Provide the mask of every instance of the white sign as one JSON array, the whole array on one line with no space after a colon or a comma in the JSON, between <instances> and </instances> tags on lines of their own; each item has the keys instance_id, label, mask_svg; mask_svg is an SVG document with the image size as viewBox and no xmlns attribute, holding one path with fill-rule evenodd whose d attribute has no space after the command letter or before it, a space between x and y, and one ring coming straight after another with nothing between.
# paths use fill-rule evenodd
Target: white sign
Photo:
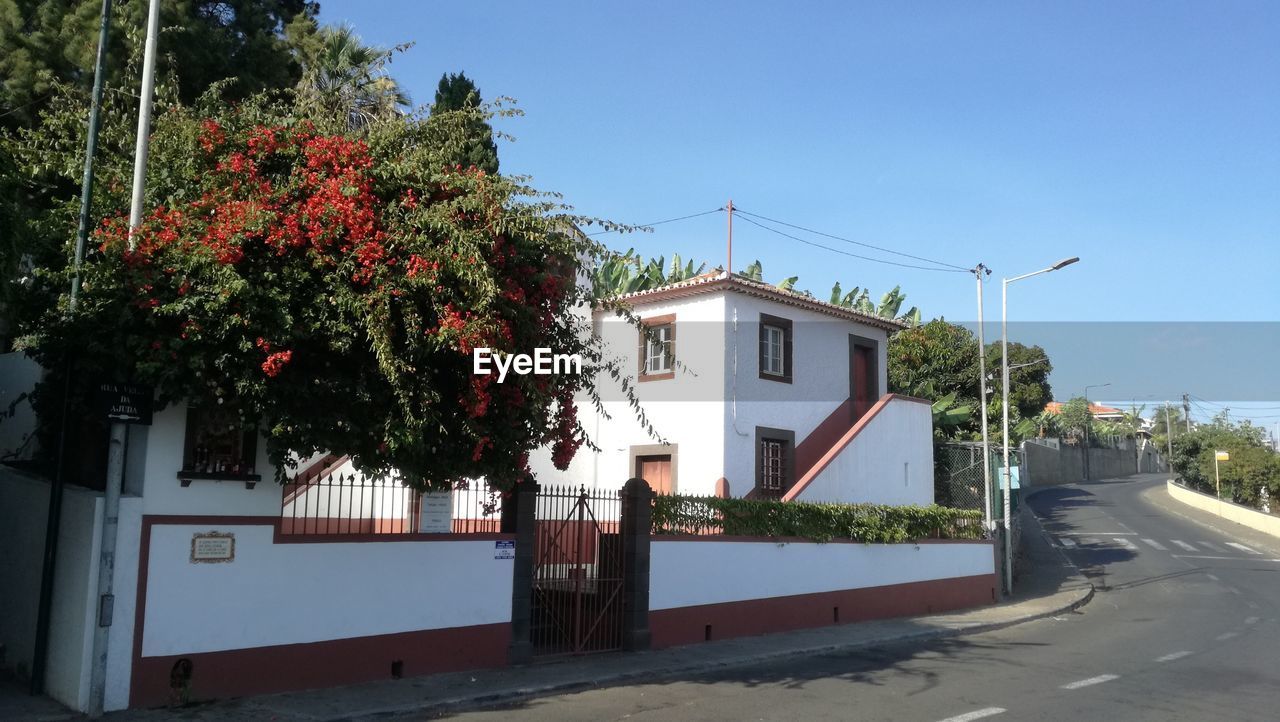
<instances>
[{"instance_id":1,"label":"white sign","mask_svg":"<svg viewBox=\"0 0 1280 722\"><path fill-rule=\"evenodd\" d=\"M234 534L214 532L198 533L192 535L190 562L195 563L207 563L230 562L234 560L235 548Z\"/></svg>"},{"instance_id":2,"label":"white sign","mask_svg":"<svg viewBox=\"0 0 1280 722\"><path fill-rule=\"evenodd\" d=\"M452 493L448 491L442 492L427 492L422 494L419 531L423 533L452 533Z\"/></svg>"},{"instance_id":3,"label":"white sign","mask_svg":"<svg viewBox=\"0 0 1280 722\"><path fill-rule=\"evenodd\" d=\"M515 541L495 541L495 546L494 559L514 559L515 553Z\"/></svg>"}]
</instances>

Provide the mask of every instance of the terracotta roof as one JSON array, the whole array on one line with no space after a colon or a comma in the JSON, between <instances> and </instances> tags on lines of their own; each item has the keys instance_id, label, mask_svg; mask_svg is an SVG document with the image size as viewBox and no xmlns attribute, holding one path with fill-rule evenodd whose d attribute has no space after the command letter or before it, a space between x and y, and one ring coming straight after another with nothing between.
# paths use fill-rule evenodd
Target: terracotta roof
<instances>
[{"instance_id":1,"label":"terracotta roof","mask_svg":"<svg viewBox=\"0 0 1280 722\"><path fill-rule=\"evenodd\" d=\"M823 301L795 291L787 291L766 283L745 278L737 274L729 279L724 271L712 271L686 280L652 289L622 295L616 298L633 306L679 299L723 290L732 291L797 307L851 321L862 323L892 332L909 328L910 324Z\"/></svg>"},{"instance_id":2,"label":"terracotta roof","mask_svg":"<svg viewBox=\"0 0 1280 722\"><path fill-rule=\"evenodd\" d=\"M1111 415L1124 415L1123 410L1097 404L1090 402L1089 407L1090 411L1094 416ZM1060 414L1064 403L1054 401L1047 404L1044 411L1054 414Z\"/></svg>"}]
</instances>

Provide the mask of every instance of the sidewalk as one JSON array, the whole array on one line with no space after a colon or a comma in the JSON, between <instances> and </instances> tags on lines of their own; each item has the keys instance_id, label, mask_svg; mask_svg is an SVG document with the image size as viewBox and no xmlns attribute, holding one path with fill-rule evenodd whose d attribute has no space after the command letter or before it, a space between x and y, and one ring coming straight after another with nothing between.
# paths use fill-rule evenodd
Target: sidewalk
<instances>
[{"instance_id":1,"label":"sidewalk","mask_svg":"<svg viewBox=\"0 0 1280 722\"><path fill-rule=\"evenodd\" d=\"M107 715L109 722L144 721L165 719L315 721L344 720L410 713L425 717L477 707L514 703L535 697L669 677L796 657L982 632L1066 612L1088 603L1094 590L1046 539L1026 505L1022 506L1025 571L1017 582L1018 591L1010 602L956 613L857 623L787 633L713 642L652 652L602 655L512 668L383 681L346 687L236 699L176 710L128 711Z\"/></svg>"}]
</instances>

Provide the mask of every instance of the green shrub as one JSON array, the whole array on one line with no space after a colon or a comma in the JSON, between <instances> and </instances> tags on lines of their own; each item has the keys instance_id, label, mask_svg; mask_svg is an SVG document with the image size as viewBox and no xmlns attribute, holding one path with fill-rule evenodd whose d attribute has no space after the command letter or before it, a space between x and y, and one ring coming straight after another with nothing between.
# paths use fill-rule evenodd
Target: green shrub
<instances>
[{"instance_id":1,"label":"green shrub","mask_svg":"<svg viewBox=\"0 0 1280 722\"><path fill-rule=\"evenodd\" d=\"M651 528L655 534L720 534L734 536L795 537L818 541L849 540L870 543L897 543L927 538L976 539L983 537L982 512L938 506L816 503L672 495L655 497Z\"/></svg>"}]
</instances>

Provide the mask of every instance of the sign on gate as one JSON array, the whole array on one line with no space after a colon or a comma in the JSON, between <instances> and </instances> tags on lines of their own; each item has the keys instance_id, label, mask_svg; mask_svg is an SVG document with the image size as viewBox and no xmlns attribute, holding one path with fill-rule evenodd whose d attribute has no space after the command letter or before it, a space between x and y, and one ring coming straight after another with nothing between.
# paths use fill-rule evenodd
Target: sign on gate
<instances>
[{"instance_id":1,"label":"sign on gate","mask_svg":"<svg viewBox=\"0 0 1280 722\"><path fill-rule=\"evenodd\" d=\"M495 541L494 559L515 559L515 541L500 541Z\"/></svg>"},{"instance_id":2,"label":"sign on gate","mask_svg":"<svg viewBox=\"0 0 1280 722\"><path fill-rule=\"evenodd\" d=\"M452 492L444 491L442 492L427 492L422 494L419 532L424 533L452 533Z\"/></svg>"}]
</instances>

